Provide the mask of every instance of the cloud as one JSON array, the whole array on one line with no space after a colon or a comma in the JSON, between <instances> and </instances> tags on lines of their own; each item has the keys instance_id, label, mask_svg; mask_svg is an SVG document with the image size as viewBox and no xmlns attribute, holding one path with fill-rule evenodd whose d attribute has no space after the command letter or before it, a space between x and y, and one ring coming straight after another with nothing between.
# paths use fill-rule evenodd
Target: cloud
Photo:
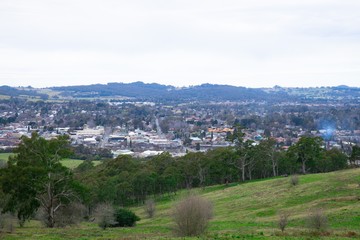
<instances>
[{"instance_id":1,"label":"cloud","mask_svg":"<svg viewBox=\"0 0 360 240\"><path fill-rule=\"evenodd\" d=\"M122 1L109 0L105 1L93 0L1 0L0 5L0 83L10 85L25 85L42 86L102 83L118 81L130 82L135 81L155 82L178 85L190 85L208 82L257 87L278 85L289 86L339 85L344 84L359 86L357 65L360 66L360 2L353 0L344 1L336 0L296 0L292 1L278 0L257 0L251 1L227 0L223 1L207 0L192 1L188 0Z\"/></svg>"}]
</instances>

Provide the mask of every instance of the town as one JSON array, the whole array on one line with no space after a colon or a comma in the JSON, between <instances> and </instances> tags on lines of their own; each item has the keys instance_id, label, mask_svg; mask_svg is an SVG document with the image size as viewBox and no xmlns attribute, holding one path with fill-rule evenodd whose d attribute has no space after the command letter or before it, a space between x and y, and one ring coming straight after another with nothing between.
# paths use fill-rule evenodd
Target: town
<instances>
[{"instance_id":1,"label":"town","mask_svg":"<svg viewBox=\"0 0 360 240\"><path fill-rule=\"evenodd\" d=\"M0 145L1 151L8 151L17 146L22 135L29 136L35 131L48 140L64 134L71 136L71 143L77 150L77 157L86 159L86 155L96 156L97 159L116 157L120 155L129 155L142 158L157 155L165 151L175 157L184 155L189 152L204 151L220 147L225 147L234 145L228 137L234 130L235 125L241 126L244 133L244 140L251 140L254 146L264 139L273 138L276 142L276 146L284 150L298 141L302 135L318 136L323 138L327 149L337 148L349 154L352 146L360 143L360 129L359 110L356 106L357 99L337 101L337 97L326 101L313 100L301 102L285 99L279 102L271 102L250 100L246 101L201 101L179 102L166 101L162 102L141 101L137 99L123 98L62 99L34 100L13 97L0 99Z\"/></svg>"}]
</instances>

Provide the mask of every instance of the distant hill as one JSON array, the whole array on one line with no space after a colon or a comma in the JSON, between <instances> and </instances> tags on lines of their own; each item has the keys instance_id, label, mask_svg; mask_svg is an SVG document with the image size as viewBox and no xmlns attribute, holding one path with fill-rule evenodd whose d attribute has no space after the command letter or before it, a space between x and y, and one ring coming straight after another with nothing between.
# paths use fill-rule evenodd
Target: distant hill
<instances>
[{"instance_id":1,"label":"distant hill","mask_svg":"<svg viewBox=\"0 0 360 240\"><path fill-rule=\"evenodd\" d=\"M62 91L64 96L83 97L94 97L117 96L121 96L156 101L166 100L183 101L201 100L212 101L227 101L225 100L236 101L268 100L282 96L288 97L287 93L284 92L268 93L262 89L249 88L226 85L202 84L202 85L179 88L167 85L162 85L154 83L150 84L146 84L142 82L135 82L133 83L116 83L100 84L81 86L55 87L51 89L57 91Z\"/></svg>"},{"instance_id":2,"label":"distant hill","mask_svg":"<svg viewBox=\"0 0 360 240\"><path fill-rule=\"evenodd\" d=\"M56 98L60 97L69 98L83 98L87 99L96 98L112 98L123 97L138 100L158 102L170 102L213 101L254 101L258 102L265 101L269 103L286 102L327 102L360 103L360 88L350 87L343 85L332 87L291 88L276 86L272 88L250 88L227 85L215 84L205 84L179 88L169 85L164 85L153 83L134 82L132 83L114 83L86 85L71 86L53 87L47 90L56 92ZM45 99L55 97L40 89L32 88L15 88L7 86L0 86L0 95L5 95L13 97L17 97L21 96Z\"/></svg>"},{"instance_id":3,"label":"distant hill","mask_svg":"<svg viewBox=\"0 0 360 240\"><path fill-rule=\"evenodd\" d=\"M0 95L4 95L13 97L26 96L42 98L43 99L47 99L48 97L48 95L39 93L35 90L37 89L31 90L20 90L16 88L4 85L5 86L0 86Z\"/></svg>"}]
</instances>

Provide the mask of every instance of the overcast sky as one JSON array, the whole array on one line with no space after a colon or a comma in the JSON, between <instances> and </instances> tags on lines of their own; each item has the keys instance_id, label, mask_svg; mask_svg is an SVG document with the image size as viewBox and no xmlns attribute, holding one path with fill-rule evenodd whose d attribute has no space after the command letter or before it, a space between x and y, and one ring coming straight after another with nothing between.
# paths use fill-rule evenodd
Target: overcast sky
<instances>
[{"instance_id":1,"label":"overcast sky","mask_svg":"<svg viewBox=\"0 0 360 240\"><path fill-rule=\"evenodd\" d=\"M294 86L331 86L343 84L360 87L360 0L354 0L150 0L0 0L0 85L42 87L117 82L129 82L140 81L182 86L212 83L251 87Z\"/></svg>"}]
</instances>

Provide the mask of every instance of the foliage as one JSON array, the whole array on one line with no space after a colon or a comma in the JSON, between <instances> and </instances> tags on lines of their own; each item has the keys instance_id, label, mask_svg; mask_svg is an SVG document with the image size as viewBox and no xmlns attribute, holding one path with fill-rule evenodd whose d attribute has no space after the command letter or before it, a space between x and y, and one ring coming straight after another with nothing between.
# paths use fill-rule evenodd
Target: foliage
<instances>
[{"instance_id":1,"label":"foliage","mask_svg":"<svg viewBox=\"0 0 360 240\"><path fill-rule=\"evenodd\" d=\"M67 205L62 207L57 211L56 212L54 216L55 221L55 227L63 227L80 224L84 219L87 214L87 210L85 206L82 204L78 202L71 202L71 203ZM37 219L42 222L44 226L48 226L49 225L48 221L48 217L46 212L44 208L40 208L37 213Z\"/></svg>"},{"instance_id":2,"label":"foliage","mask_svg":"<svg viewBox=\"0 0 360 240\"><path fill-rule=\"evenodd\" d=\"M202 238L207 239L265 239L269 240L292 239L312 239L335 240L355 238L359 238L360 208L357 197L360 193L358 185L360 169L349 169L347 170L327 173L299 175L301 185L295 188L289 188L288 178L279 178L255 180L244 183L231 183L227 186L223 185L210 186L204 191L200 189L192 189L213 203L215 216L210 222L206 232ZM161 197L157 195L157 213L154 219L143 219L133 228L114 228L104 231L94 222L84 222L78 226L68 227L64 230L55 228L47 229L40 226L38 222L34 221L29 222L25 228L17 228L14 234L5 234L4 238L16 240L25 239L33 239L35 235L37 240L61 239L179 239L172 236L171 228L173 224L170 214L174 201L189 191L185 190L178 192L176 196L169 196L165 194ZM306 212L319 204L327 209L328 220L332 231L315 233L307 230L306 221ZM291 211L289 223L282 234L278 227L278 217L276 212ZM143 211L143 206L134 206L130 209L140 216L144 216ZM197 237L189 237L185 239L200 239Z\"/></svg>"},{"instance_id":3,"label":"foliage","mask_svg":"<svg viewBox=\"0 0 360 240\"><path fill-rule=\"evenodd\" d=\"M130 210L122 208L117 208L119 209L116 209L114 214L116 223L111 226L114 227L131 227L135 226L136 222L140 220L140 218L134 213Z\"/></svg>"},{"instance_id":4,"label":"foliage","mask_svg":"<svg viewBox=\"0 0 360 240\"><path fill-rule=\"evenodd\" d=\"M355 164L356 159L357 160L360 160L360 147L356 145L352 147L352 149L350 159L351 164Z\"/></svg>"},{"instance_id":5,"label":"foliage","mask_svg":"<svg viewBox=\"0 0 360 240\"><path fill-rule=\"evenodd\" d=\"M128 206L135 204L141 204L150 197L157 197L165 195L169 197L175 196L178 190L186 188L202 187L203 189L214 184L223 184L228 185L233 182L260 179L282 175L292 175L301 172L303 161L301 160L305 155L304 166L307 173L326 172L347 168L347 156L335 149L329 150L322 149L319 140L306 137L307 141L300 139L299 143L306 141L301 145L296 144L287 152L277 148L274 139L265 139L256 145L249 141L242 142L241 127L233 134L238 135L233 142L238 145L234 147L218 148L205 152L193 152L181 157L173 157L166 152L145 160L137 159L130 156L120 156L115 159L105 160L102 165L94 166L89 162L84 163L81 167L75 170L76 178L89 189L91 198L90 205L93 206L101 202L110 202L117 205ZM309 147L306 145L314 142L319 145Z\"/></svg>"},{"instance_id":6,"label":"foliage","mask_svg":"<svg viewBox=\"0 0 360 240\"><path fill-rule=\"evenodd\" d=\"M315 167L317 161L323 157L323 150L322 146L323 144L323 140L319 137L313 137L303 136L305 137L301 137L299 141L294 145L289 148L288 153L289 158L295 158L297 162L301 163L301 171L304 175L305 174L310 170L314 171Z\"/></svg>"},{"instance_id":7,"label":"foliage","mask_svg":"<svg viewBox=\"0 0 360 240\"><path fill-rule=\"evenodd\" d=\"M316 168L317 172L327 172L345 169L348 167L348 156L340 151L339 149L334 148L327 151L325 151L323 157L319 159L316 163Z\"/></svg>"},{"instance_id":8,"label":"foliage","mask_svg":"<svg viewBox=\"0 0 360 240\"><path fill-rule=\"evenodd\" d=\"M0 169L3 168L7 167L7 162L2 160L0 160Z\"/></svg>"},{"instance_id":9,"label":"foliage","mask_svg":"<svg viewBox=\"0 0 360 240\"><path fill-rule=\"evenodd\" d=\"M90 170L94 168L94 166L95 166L93 161L85 160L87 161L83 161L80 165L76 167L75 171L78 172L85 172Z\"/></svg>"},{"instance_id":10,"label":"foliage","mask_svg":"<svg viewBox=\"0 0 360 240\"><path fill-rule=\"evenodd\" d=\"M208 223L212 216L212 204L207 200L199 196L189 196L183 200L174 207L173 213L173 217L175 225L175 233L179 236L199 236L204 233L208 225Z\"/></svg>"},{"instance_id":11,"label":"foliage","mask_svg":"<svg viewBox=\"0 0 360 240\"><path fill-rule=\"evenodd\" d=\"M18 218L22 221L29 219L41 206L45 210L47 217L47 227L55 227L55 213L62 207L68 204L77 198L77 190L80 185L76 184L73 179L71 171L61 165L60 161L61 157L66 157L70 153L68 140L68 136L60 136L56 139L46 140L38 135L34 132L30 138L23 136L19 145L14 151L16 155L9 157L8 166L0 170L0 184L4 193L8 194L9 198L5 204L4 211L17 212Z\"/></svg>"}]
</instances>

